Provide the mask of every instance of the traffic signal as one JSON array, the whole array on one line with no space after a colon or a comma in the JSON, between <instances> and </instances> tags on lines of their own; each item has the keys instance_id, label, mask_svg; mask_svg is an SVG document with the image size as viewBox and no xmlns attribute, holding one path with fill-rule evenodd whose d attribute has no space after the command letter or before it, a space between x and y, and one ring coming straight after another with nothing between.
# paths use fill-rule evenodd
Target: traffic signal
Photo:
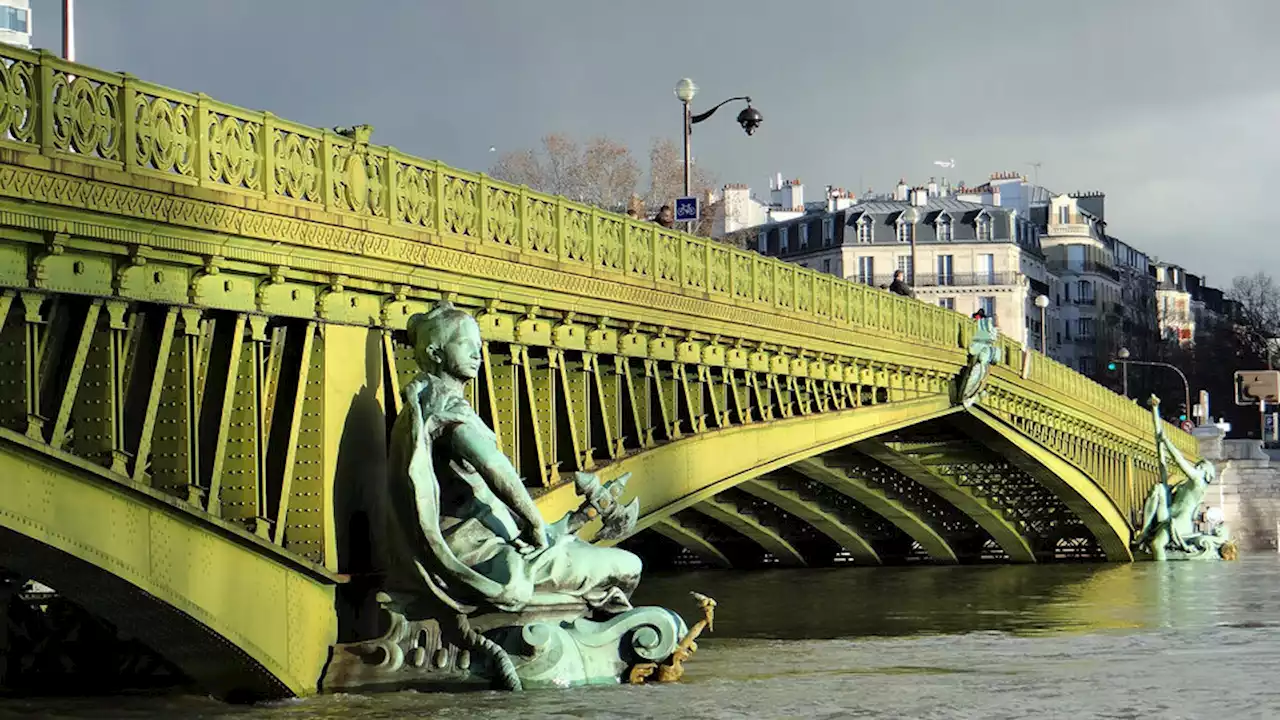
<instances>
[{"instance_id":1,"label":"traffic signal","mask_svg":"<svg viewBox=\"0 0 1280 720\"><path fill-rule=\"evenodd\" d=\"M1179 411L1178 420L1181 422L1185 422L1188 418L1187 413L1187 409L1185 404L1179 403Z\"/></svg>"},{"instance_id":2,"label":"traffic signal","mask_svg":"<svg viewBox=\"0 0 1280 720\"><path fill-rule=\"evenodd\" d=\"M1107 368L1108 371L1112 372L1116 371L1117 367L1117 363L1113 361L1108 363Z\"/></svg>"}]
</instances>

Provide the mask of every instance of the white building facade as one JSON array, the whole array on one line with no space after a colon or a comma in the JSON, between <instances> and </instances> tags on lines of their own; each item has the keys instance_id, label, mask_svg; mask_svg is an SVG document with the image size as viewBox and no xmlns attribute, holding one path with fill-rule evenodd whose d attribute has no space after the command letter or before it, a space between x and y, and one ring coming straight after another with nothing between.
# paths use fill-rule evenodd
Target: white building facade
<instances>
[{"instance_id":1,"label":"white building facade","mask_svg":"<svg viewBox=\"0 0 1280 720\"><path fill-rule=\"evenodd\" d=\"M1039 350L1042 336L1041 312L1034 300L1041 294L1053 297L1056 280L1047 270L1035 226L1014 209L978 204L932 194L928 187L910 189L908 200L877 200L827 212L811 212L802 217L761 227L757 236L757 251L817 270L878 287L888 287L896 270L904 271L918 298L969 316L981 308L1006 335ZM1057 308L1049 307L1044 314L1052 328ZM917 269L912 266L911 239L915 235ZM1054 335L1050 331L1046 350L1055 353ZM912 226L906 220L914 207L919 220Z\"/></svg>"},{"instance_id":2,"label":"white building facade","mask_svg":"<svg viewBox=\"0 0 1280 720\"><path fill-rule=\"evenodd\" d=\"M0 0L0 42L24 48L31 48L32 24L29 0Z\"/></svg>"}]
</instances>

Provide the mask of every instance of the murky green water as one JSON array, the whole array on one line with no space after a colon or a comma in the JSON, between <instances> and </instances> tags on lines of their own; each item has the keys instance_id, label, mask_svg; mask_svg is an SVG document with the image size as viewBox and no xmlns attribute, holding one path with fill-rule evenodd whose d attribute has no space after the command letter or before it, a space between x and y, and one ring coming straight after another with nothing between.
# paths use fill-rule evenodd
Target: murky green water
<instances>
[{"instance_id":1,"label":"murky green water","mask_svg":"<svg viewBox=\"0 0 1280 720\"><path fill-rule=\"evenodd\" d=\"M1109 566L847 569L747 573L709 572L646 579L637 601L667 604L693 616L687 589L712 594L719 603L715 634L706 636L681 685L459 695L402 693L372 696L335 696L253 707L231 707L198 697L126 698L0 702L0 717L91 718L493 718L985 718L1145 718L1213 720L1280 717L1280 561L1265 555L1234 563Z\"/></svg>"}]
</instances>

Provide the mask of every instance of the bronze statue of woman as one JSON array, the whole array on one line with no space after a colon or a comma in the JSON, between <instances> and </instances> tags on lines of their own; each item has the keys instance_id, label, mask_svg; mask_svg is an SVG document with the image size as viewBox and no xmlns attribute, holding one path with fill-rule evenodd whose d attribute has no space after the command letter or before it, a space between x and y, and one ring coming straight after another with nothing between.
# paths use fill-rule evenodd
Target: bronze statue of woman
<instances>
[{"instance_id":1,"label":"bronze statue of woman","mask_svg":"<svg viewBox=\"0 0 1280 720\"><path fill-rule=\"evenodd\" d=\"M470 406L463 392L465 383L477 377L482 363L482 343L478 323L468 314L443 301L428 313L409 318L408 333L420 372L403 390L403 406L392 431L387 494L389 504L383 551L387 561L385 589L411 617L418 602L441 602L460 614L487 607L512 612L551 606L579 605L610 614L631 609L629 598L639 581L642 567L639 558L625 550L594 546L571 534L551 534L511 461L498 448L495 435Z\"/></svg>"}]
</instances>

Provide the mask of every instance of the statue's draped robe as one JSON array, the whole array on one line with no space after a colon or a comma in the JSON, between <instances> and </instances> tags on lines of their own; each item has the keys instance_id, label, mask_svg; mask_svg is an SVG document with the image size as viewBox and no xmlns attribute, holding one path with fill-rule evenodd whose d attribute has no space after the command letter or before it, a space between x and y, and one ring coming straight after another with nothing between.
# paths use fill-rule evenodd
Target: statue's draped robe
<instances>
[{"instance_id":1,"label":"statue's draped robe","mask_svg":"<svg viewBox=\"0 0 1280 720\"><path fill-rule=\"evenodd\" d=\"M391 594L437 600L462 613L484 605L513 612L533 606L580 604L611 611L630 609L628 598L640 579L641 565L637 556L623 550L593 546L572 535L556 536L545 550L522 555L514 544L521 531L515 515L475 470L452 449L453 430L464 424L493 442L497 453L496 438L458 391L424 374L405 387L404 404L392 431L383 548L387 574L385 587Z\"/></svg>"}]
</instances>

